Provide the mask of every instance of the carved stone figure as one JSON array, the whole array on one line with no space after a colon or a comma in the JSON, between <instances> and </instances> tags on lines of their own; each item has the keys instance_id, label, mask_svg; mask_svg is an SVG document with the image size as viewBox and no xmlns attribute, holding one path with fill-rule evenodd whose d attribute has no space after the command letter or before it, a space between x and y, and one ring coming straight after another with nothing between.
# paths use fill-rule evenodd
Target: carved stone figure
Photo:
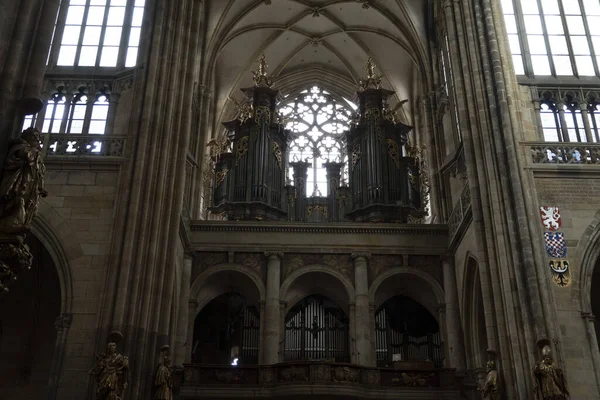
<instances>
[{"instance_id":1,"label":"carved stone figure","mask_svg":"<svg viewBox=\"0 0 600 400\"><path fill-rule=\"evenodd\" d=\"M33 258L26 243L23 241L22 237L17 237L14 241L10 242L0 243L0 292L8 292L8 283L17 279L18 273L31 267Z\"/></svg>"},{"instance_id":2,"label":"carved stone figure","mask_svg":"<svg viewBox=\"0 0 600 400\"><path fill-rule=\"evenodd\" d=\"M478 389L482 394L483 400L500 400L500 396L498 388L498 374L496 369L496 365L495 361L488 361L486 365L487 373L486 378L484 385Z\"/></svg>"},{"instance_id":3,"label":"carved stone figure","mask_svg":"<svg viewBox=\"0 0 600 400\"><path fill-rule=\"evenodd\" d=\"M44 180L45 168L41 152L40 132L34 128L29 128L22 132L20 139L12 143L4 163L2 177L0 184L0 232L8 234L19 234L27 231L31 222L37 211L39 197L46 197L47 193L44 187Z\"/></svg>"},{"instance_id":4,"label":"carved stone figure","mask_svg":"<svg viewBox=\"0 0 600 400\"><path fill-rule=\"evenodd\" d=\"M569 395L566 384L566 381L562 371L553 360L551 347L548 345L544 345L542 349L542 360L536 363L533 371L534 375L534 389L537 400L567 400Z\"/></svg>"},{"instance_id":5,"label":"carved stone figure","mask_svg":"<svg viewBox=\"0 0 600 400\"><path fill-rule=\"evenodd\" d=\"M173 385L172 374L171 359L167 354L163 359L160 365L159 365L155 374L153 391L152 400L173 400Z\"/></svg>"},{"instance_id":6,"label":"carved stone figure","mask_svg":"<svg viewBox=\"0 0 600 400\"><path fill-rule=\"evenodd\" d=\"M122 339L122 335L118 332L114 332L109 335L109 341L107 347L106 353L96 355L96 362L90 373L96 380L97 385L96 392L96 400L122 400L126 388L129 382L129 358L117 352L117 343Z\"/></svg>"}]
</instances>

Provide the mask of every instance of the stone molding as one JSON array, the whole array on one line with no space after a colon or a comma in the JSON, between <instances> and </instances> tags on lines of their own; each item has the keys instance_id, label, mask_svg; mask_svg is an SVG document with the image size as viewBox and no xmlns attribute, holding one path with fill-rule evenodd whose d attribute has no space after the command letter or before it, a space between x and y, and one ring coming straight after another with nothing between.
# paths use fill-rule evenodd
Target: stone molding
<instances>
[{"instance_id":1,"label":"stone molding","mask_svg":"<svg viewBox=\"0 0 600 400\"><path fill-rule=\"evenodd\" d=\"M259 223L249 223L242 221L237 221L233 223L218 221L190 221L190 227L192 231L228 231L251 232L275 232L298 233L327 234L379 234L402 235L424 235L443 236L447 235L448 230L446 225L411 225L381 224L342 224L336 225L318 224L296 223L271 223L262 221Z\"/></svg>"}]
</instances>

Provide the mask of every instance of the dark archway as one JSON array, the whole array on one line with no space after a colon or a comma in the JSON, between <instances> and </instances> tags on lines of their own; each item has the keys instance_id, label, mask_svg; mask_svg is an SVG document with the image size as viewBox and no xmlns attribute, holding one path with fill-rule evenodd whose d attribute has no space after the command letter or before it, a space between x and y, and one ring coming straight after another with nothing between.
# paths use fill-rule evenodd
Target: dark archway
<instances>
[{"instance_id":1,"label":"dark archway","mask_svg":"<svg viewBox=\"0 0 600 400\"><path fill-rule=\"evenodd\" d=\"M61 290L59 278L54 262L49 253L37 238L30 234L27 238L27 243L34 258L31 270L23 272L8 292L0 298L0 398L13 399L40 399L48 397L48 387L56 339L56 331L54 324L61 311Z\"/></svg>"},{"instance_id":2,"label":"dark archway","mask_svg":"<svg viewBox=\"0 0 600 400\"><path fill-rule=\"evenodd\" d=\"M260 314L257 307L248 303L246 297L236 292L231 292L219 296L212 300L199 312L195 320L192 353L192 362L206 364L257 365L260 345Z\"/></svg>"},{"instance_id":3,"label":"dark archway","mask_svg":"<svg viewBox=\"0 0 600 400\"><path fill-rule=\"evenodd\" d=\"M284 355L284 361L315 360L324 360L338 362L350 362L349 345L349 326L347 314L335 303L322 295L311 295L298 302L290 309L285 318Z\"/></svg>"},{"instance_id":4,"label":"dark archway","mask_svg":"<svg viewBox=\"0 0 600 400\"><path fill-rule=\"evenodd\" d=\"M376 346L377 365L391 367L394 361L431 361L436 368L441 368L444 360L439 324L426 308L410 297L399 295L388 300L377 310L375 318Z\"/></svg>"},{"instance_id":5,"label":"dark archway","mask_svg":"<svg viewBox=\"0 0 600 400\"><path fill-rule=\"evenodd\" d=\"M591 285L591 301L592 315L596 316L594 324L595 325L596 339L600 348L600 259L598 259L594 268Z\"/></svg>"}]
</instances>

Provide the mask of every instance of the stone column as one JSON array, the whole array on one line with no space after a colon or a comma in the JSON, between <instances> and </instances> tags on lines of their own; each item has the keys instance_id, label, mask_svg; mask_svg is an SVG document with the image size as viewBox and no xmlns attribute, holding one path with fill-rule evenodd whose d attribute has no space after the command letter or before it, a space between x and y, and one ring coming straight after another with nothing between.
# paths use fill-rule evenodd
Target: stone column
<instances>
[{"instance_id":1,"label":"stone column","mask_svg":"<svg viewBox=\"0 0 600 400\"><path fill-rule=\"evenodd\" d=\"M447 341L447 346L451 368L455 368L459 371L464 371L466 367L465 364L465 356L463 343L458 298L458 292L453 258L447 257L442 260L444 285Z\"/></svg>"},{"instance_id":2,"label":"stone column","mask_svg":"<svg viewBox=\"0 0 600 400\"><path fill-rule=\"evenodd\" d=\"M355 324L354 322L356 337L356 363L360 365L370 366L374 366L374 360L372 356L371 345L371 330L369 312L368 279L367 261L370 256L370 253L351 253L354 260L355 278Z\"/></svg>"},{"instance_id":3,"label":"stone column","mask_svg":"<svg viewBox=\"0 0 600 400\"><path fill-rule=\"evenodd\" d=\"M48 387L49 387L48 393L49 391L48 399L53 400L57 399L57 393L62 367L62 362L64 358L67 334L72 322L73 314L69 313L63 313L57 317L55 321L55 328L57 332L56 340Z\"/></svg>"},{"instance_id":4,"label":"stone column","mask_svg":"<svg viewBox=\"0 0 600 400\"><path fill-rule=\"evenodd\" d=\"M564 107L565 105L563 101L559 100L560 101L556 101L556 107L558 111L560 121L561 125L561 131L563 136L563 140L564 142L568 142L570 141L565 114Z\"/></svg>"},{"instance_id":5,"label":"stone column","mask_svg":"<svg viewBox=\"0 0 600 400\"><path fill-rule=\"evenodd\" d=\"M280 300L279 296L281 273L281 261L283 257L283 252L274 251L264 253L268 257L266 291L266 295L263 320L264 320L263 347L263 363L268 365L275 364L279 361L280 321Z\"/></svg>"},{"instance_id":6,"label":"stone column","mask_svg":"<svg viewBox=\"0 0 600 400\"><path fill-rule=\"evenodd\" d=\"M180 284L180 296L177 325L175 355L173 363L178 366L182 364L186 361L186 353L187 343L193 339L188 334L189 326L188 321L190 314L189 309L189 305L191 278L192 263L193 259L191 255L186 255L183 262Z\"/></svg>"},{"instance_id":7,"label":"stone column","mask_svg":"<svg viewBox=\"0 0 600 400\"><path fill-rule=\"evenodd\" d=\"M185 348L184 363L192 363L192 355L194 336L194 331L196 314L196 310L198 306L198 302L194 299L190 299L187 303L188 307L188 315L187 336L187 340L185 344Z\"/></svg>"},{"instance_id":8,"label":"stone column","mask_svg":"<svg viewBox=\"0 0 600 400\"><path fill-rule=\"evenodd\" d=\"M599 386L599 392L600 390L600 352L597 340L597 335L598 333L595 328L595 316L590 313L582 313L581 315L584 321L585 326L591 353L592 360L594 372L596 377L596 381Z\"/></svg>"}]
</instances>

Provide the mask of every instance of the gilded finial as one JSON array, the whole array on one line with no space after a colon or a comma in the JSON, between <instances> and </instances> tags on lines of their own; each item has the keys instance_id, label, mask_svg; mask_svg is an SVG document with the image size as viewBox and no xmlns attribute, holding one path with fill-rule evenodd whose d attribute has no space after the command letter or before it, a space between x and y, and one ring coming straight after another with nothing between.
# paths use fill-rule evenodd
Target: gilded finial
<instances>
[{"instance_id":1,"label":"gilded finial","mask_svg":"<svg viewBox=\"0 0 600 400\"><path fill-rule=\"evenodd\" d=\"M375 74L375 69L376 65L373 61L372 57L369 57L366 65L364 69L367 73L366 79L361 79L359 82L359 90L363 91L369 88L379 89L381 86L381 76Z\"/></svg>"},{"instance_id":2,"label":"gilded finial","mask_svg":"<svg viewBox=\"0 0 600 400\"><path fill-rule=\"evenodd\" d=\"M272 83L271 79L267 77L267 69L268 65L266 61L265 55L263 52L258 62L259 66L257 71L252 71L254 76L253 77L254 82L256 87L271 87Z\"/></svg>"}]
</instances>

